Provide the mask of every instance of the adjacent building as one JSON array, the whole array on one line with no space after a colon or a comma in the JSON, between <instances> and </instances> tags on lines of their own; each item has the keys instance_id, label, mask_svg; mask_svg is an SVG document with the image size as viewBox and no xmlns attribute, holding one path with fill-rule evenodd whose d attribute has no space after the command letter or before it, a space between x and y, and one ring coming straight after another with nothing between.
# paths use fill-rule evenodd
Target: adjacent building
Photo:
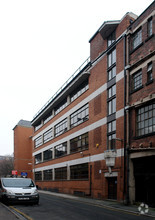
<instances>
[{"instance_id":1,"label":"adjacent building","mask_svg":"<svg viewBox=\"0 0 155 220\"><path fill-rule=\"evenodd\" d=\"M132 202L145 200L149 204L154 204L155 167L153 165L155 150L155 80L154 65L155 61L154 26L154 8L155 4L154 2L138 17L132 13L126 13L121 20L104 22L89 41L90 45L90 56L60 89L42 108L34 117L31 123L32 127L28 139L32 144L33 171L35 180L38 186L42 189L78 195L88 195L95 198L106 199L115 199L119 201L128 201ZM14 150L18 151L17 144ZM16 160L21 157L17 155ZM32 134L32 141L30 137Z\"/></svg>"},{"instance_id":2,"label":"adjacent building","mask_svg":"<svg viewBox=\"0 0 155 220\"><path fill-rule=\"evenodd\" d=\"M33 128L30 121L22 120L20 120L17 125L13 128L14 134L14 170L18 171L17 172L17 175L22 176L27 176L31 178L33 177L32 166L33 166L32 157L32 140Z\"/></svg>"}]
</instances>

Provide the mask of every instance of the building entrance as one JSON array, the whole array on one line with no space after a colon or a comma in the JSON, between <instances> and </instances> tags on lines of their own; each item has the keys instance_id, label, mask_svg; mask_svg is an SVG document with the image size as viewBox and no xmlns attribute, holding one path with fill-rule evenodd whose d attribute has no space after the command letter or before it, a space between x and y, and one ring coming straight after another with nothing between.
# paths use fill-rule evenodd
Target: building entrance
<instances>
[{"instance_id":1,"label":"building entrance","mask_svg":"<svg viewBox=\"0 0 155 220\"><path fill-rule=\"evenodd\" d=\"M143 202L149 205L150 206L155 207L155 165L154 167L155 156L150 156L152 157L147 157L134 159L134 167L135 185L135 200L138 202Z\"/></svg>"},{"instance_id":2,"label":"building entrance","mask_svg":"<svg viewBox=\"0 0 155 220\"><path fill-rule=\"evenodd\" d=\"M117 200L117 177L109 177L108 179L107 177L108 183L108 199L112 199Z\"/></svg>"}]
</instances>

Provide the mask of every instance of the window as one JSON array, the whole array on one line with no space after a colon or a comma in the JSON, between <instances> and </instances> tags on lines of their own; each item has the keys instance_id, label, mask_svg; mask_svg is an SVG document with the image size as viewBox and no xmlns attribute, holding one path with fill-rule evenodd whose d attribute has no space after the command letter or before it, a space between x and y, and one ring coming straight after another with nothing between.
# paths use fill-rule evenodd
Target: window
<instances>
[{"instance_id":1,"label":"window","mask_svg":"<svg viewBox=\"0 0 155 220\"><path fill-rule=\"evenodd\" d=\"M132 89L135 90L141 87L142 85L142 70L138 71L137 73L133 74L132 81Z\"/></svg>"},{"instance_id":2,"label":"window","mask_svg":"<svg viewBox=\"0 0 155 220\"><path fill-rule=\"evenodd\" d=\"M88 149L88 144L89 142L88 137L88 133L86 133L84 134L79 136L71 140L70 141L70 152L72 153Z\"/></svg>"},{"instance_id":3,"label":"window","mask_svg":"<svg viewBox=\"0 0 155 220\"><path fill-rule=\"evenodd\" d=\"M77 89L72 92L70 96L71 102L72 102L76 99L88 89L88 81L85 82L78 87Z\"/></svg>"},{"instance_id":4,"label":"window","mask_svg":"<svg viewBox=\"0 0 155 220\"><path fill-rule=\"evenodd\" d=\"M50 170L44 170L43 173L44 180L52 180L53 178L53 176L52 169L48 169Z\"/></svg>"},{"instance_id":5,"label":"window","mask_svg":"<svg viewBox=\"0 0 155 220\"><path fill-rule=\"evenodd\" d=\"M50 160L54 157L52 155L53 149L54 148L47 150L43 152L43 160L45 161Z\"/></svg>"},{"instance_id":6,"label":"window","mask_svg":"<svg viewBox=\"0 0 155 220\"><path fill-rule=\"evenodd\" d=\"M41 180L42 180L42 172L40 171L36 172L35 173L35 179L36 181Z\"/></svg>"},{"instance_id":7,"label":"window","mask_svg":"<svg viewBox=\"0 0 155 220\"><path fill-rule=\"evenodd\" d=\"M107 142L108 140L107 145L107 149L110 150L115 150L116 135L116 120L109 122L107 126Z\"/></svg>"},{"instance_id":8,"label":"window","mask_svg":"<svg viewBox=\"0 0 155 220\"><path fill-rule=\"evenodd\" d=\"M152 69L152 62L148 64L147 69L147 82L151 82L153 80L152 73L153 72Z\"/></svg>"},{"instance_id":9,"label":"window","mask_svg":"<svg viewBox=\"0 0 155 220\"><path fill-rule=\"evenodd\" d=\"M152 31L152 19L151 17L148 21L148 30L147 28L148 32L149 33L147 33L149 38L151 35L152 37L153 32Z\"/></svg>"},{"instance_id":10,"label":"window","mask_svg":"<svg viewBox=\"0 0 155 220\"><path fill-rule=\"evenodd\" d=\"M42 126L41 120L37 125L35 125L34 129L35 131L39 130L40 126L41 128Z\"/></svg>"},{"instance_id":11,"label":"window","mask_svg":"<svg viewBox=\"0 0 155 220\"><path fill-rule=\"evenodd\" d=\"M110 133L116 131L116 120L113 121L109 123L108 124L108 133Z\"/></svg>"},{"instance_id":12,"label":"window","mask_svg":"<svg viewBox=\"0 0 155 220\"><path fill-rule=\"evenodd\" d=\"M55 137L57 137L57 136L62 134L67 131L67 118L65 119L59 123L55 126Z\"/></svg>"},{"instance_id":13,"label":"window","mask_svg":"<svg viewBox=\"0 0 155 220\"><path fill-rule=\"evenodd\" d=\"M108 55L108 67L112 66L115 62L116 64L116 49L115 49L110 53Z\"/></svg>"},{"instance_id":14,"label":"window","mask_svg":"<svg viewBox=\"0 0 155 220\"><path fill-rule=\"evenodd\" d=\"M75 112L73 114L72 113L70 118L71 122L71 128L76 126L89 119L89 107L87 103L86 105L79 109Z\"/></svg>"},{"instance_id":15,"label":"window","mask_svg":"<svg viewBox=\"0 0 155 220\"><path fill-rule=\"evenodd\" d=\"M53 117L52 112L52 111L46 115L43 120L44 124L46 123Z\"/></svg>"},{"instance_id":16,"label":"window","mask_svg":"<svg viewBox=\"0 0 155 220\"><path fill-rule=\"evenodd\" d=\"M115 31L108 37L107 41L108 47L114 43L116 39L115 32Z\"/></svg>"},{"instance_id":17,"label":"window","mask_svg":"<svg viewBox=\"0 0 155 220\"><path fill-rule=\"evenodd\" d=\"M71 177L70 175L71 180L83 179L87 180L89 175L88 172L89 174L88 169L88 163L84 163L86 164L82 164L71 166L70 169Z\"/></svg>"},{"instance_id":18,"label":"window","mask_svg":"<svg viewBox=\"0 0 155 220\"><path fill-rule=\"evenodd\" d=\"M55 180L66 180L67 178L67 167L63 167L61 168L56 168L55 171Z\"/></svg>"},{"instance_id":19,"label":"window","mask_svg":"<svg viewBox=\"0 0 155 220\"><path fill-rule=\"evenodd\" d=\"M35 155L35 164L37 164L42 162L42 154L40 152L39 154Z\"/></svg>"},{"instance_id":20,"label":"window","mask_svg":"<svg viewBox=\"0 0 155 220\"><path fill-rule=\"evenodd\" d=\"M65 100L58 105L55 109L55 116L57 114L64 109L67 105L67 97Z\"/></svg>"},{"instance_id":21,"label":"window","mask_svg":"<svg viewBox=\"0 0 155 220\"><path fill-rule=\"evenodd\" d=\"M154 102L146 106L142 107L137 110L136 120L137 126L137 136L145 135L149 134L153 132L155 132L155 100Z\"/></svg>"},{"instance_id":22,"label":"window","mask_svg":"<svg viewBox=\"0 0 155 220\"><path fill-rule=\"evenodd\" d=\"M132 50L133 50L139 46L142 42L142 30L141 29L139 30L135 33L134 34L132 38Z\"/></svg>"},{"instance_id":23,"label":"window","mask_svg":"<svg viewBox=\"0 0 155 220\"><path fill-rule=\"evenodd\" d=\"M42 145L42 136L40 136L34 140L34 144L35 148L40 147L38 146Z\"/></svg>"},{"instance_id":24,"label":"window","mask_svg":"<svg viewBox=\"0 0 155 220\"><path fill-rule=\"evenodd\" d=\"M116 98L114 98L109 101L108 102L108 115L110 115L116 112Z\"/></svg>"},{"instance_id":25,"label":"window","mask_svg":"<svg viewBox=\"0 0 155 220\"><path fill-rule=\"evenodd\" d=\"M55 147L55 158L61 157L62 156L67 155L67 142L65 142Z\"/></svg>"},{"instance_id":26,"label":"window","mask_svg":"<svg viewBox=\"0 0 155 220\"><path fill-rule=\"evenodd\" d=\"M45 143L53 138L52 129L51 127L51 129L44 133L43 135L43 139L44 143Z\"/></svg>"},{"instance_id":27,"label":"window","mask_svg":"<svg viewBox=\"0 0 155 220\"><path fill-rule=\"evenodd\" d=\"M115 77L116 75L116 66L115 66L109 70L108 73L108 81L109 81Z\"/></svg>"},{"instance_id":28,"label":"window","mask_svg":"<svg viewBox=\"0 0 155 220\"><path fill-rule=\"evenodd\" d=\"M108 89L108 98L110 98L115 95L116 95L116 85L113 85L112 87Z\"/></svg>"}]
</instances>

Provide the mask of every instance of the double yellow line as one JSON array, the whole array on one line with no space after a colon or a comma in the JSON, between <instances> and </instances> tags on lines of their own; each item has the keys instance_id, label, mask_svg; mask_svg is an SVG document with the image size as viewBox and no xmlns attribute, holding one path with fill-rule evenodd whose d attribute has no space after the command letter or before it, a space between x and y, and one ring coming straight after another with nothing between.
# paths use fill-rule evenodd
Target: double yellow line
<instances>
[{"instance_id":1,"label":"double yellow line","mask_svg":"<svg viewBox=\"0 0 155 220\"><path fill-rule=\"evenodd\" d=\"M12 209L16 212L23 216L24 217L28 220L33 220L33 219L24 213L12 206L8 206L11 208L9 209Z\"/></svg>"}]
</instances>

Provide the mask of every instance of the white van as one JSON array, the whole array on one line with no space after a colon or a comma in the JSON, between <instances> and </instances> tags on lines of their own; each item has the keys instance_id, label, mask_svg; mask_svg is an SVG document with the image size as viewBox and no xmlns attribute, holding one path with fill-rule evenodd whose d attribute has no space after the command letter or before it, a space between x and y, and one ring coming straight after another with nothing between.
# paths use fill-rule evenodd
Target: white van
<instances>
[{"instance_id":1,"label":"white van","mask_svg":"<svg viewBox=\"0 0 155 220\"><path fill-rule=\"evenodd\" d=\"M29 202L33 204L38 204L39 202L39 195L36 187L34 182L29 178L1 178L0 183L0 198L1 198L3 202L7 203L14 202Z\"/></svg>"}]
</instances>

